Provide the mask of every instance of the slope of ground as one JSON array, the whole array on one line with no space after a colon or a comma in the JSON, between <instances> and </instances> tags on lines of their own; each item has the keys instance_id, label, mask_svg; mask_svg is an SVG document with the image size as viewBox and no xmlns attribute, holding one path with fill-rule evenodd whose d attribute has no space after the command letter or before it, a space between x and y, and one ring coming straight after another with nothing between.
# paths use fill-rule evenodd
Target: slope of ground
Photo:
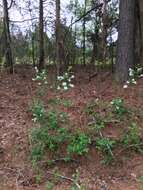
<instances>
[{"instance_id":1,"label":"slope of ground","mask_svg":"<svg viewBox=\"0 0 143 190\"><path fill-rule=\"evenodd\" d=\"M19 68L14 75L1 74L0 79L0 190L39 190L46 190L45 185L52 177L47 171L53 171L54 167L58 168L61 174L70 178L75 173L77 168L80 175L79 178L80 183L86 184L88 190L118 190L138 190L142 188L138 179L143 175L143 156L135 153L122 153L117 157L117 161L112 165L105 165L101 164L101 155L93 146L87 156L80 158L78 163L64 163L60 162L56 164L56 166L45 168L45 173L40 185L36 185L35 175L36 175L32 168L30 160L29 130L33 127L33 123L31 120L31 115L29 110L29 106L35 93L36 87L35 83L32 80L34 73L30 67ZM109 102L116 97L124 98L129 105L135 107L137 111L139 110L143 110L143 79L139 80L137 85L124 90L121 86L117 86L111 79L109 72L101 72L100 75L93 77L90 82L89 77L92 73L92 71L86 72L80 68L81 69L76 71L75 88L65 93L58 94L59 98L67 98L73 101L74 105L70 108L63 108L68 112L70 119L77 127L82 128L86 122L86 119L83 110L84 106L91 100L98 98ZM70 190L71 182L63 179L56 181L54 189L57 190ZM57 94L51 90L52 91L47 91L47 100L54 97L57 97ZM140 125L143 132L143 121L140 117ZM107 132L110 135L114 135L112 129Z\"/></svg>"}]
</instances>

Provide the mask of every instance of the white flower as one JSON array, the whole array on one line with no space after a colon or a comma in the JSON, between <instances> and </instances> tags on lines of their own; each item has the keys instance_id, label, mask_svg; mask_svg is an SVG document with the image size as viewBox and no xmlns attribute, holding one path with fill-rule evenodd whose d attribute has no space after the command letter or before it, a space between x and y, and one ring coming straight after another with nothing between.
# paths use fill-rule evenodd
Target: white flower
<instances>
[{"instance_id":1,"label":"white flower","mask_svg":"<svg viewBox=\"0 0 143 190\"><path fill-rule=\"evenodd\" d=\"M133 84L137 84L137 82L135 81L133 81Z\"/></svg>"},{"instance_id":2,"label":"white flower","mask_svg":"<svg viewBox=\"0 0 143 190\"><path fill-rule=\"evenodd\" d=\"M36 116L35 118L32 119L33 122L36 122L37 120Z\"/></svg>"},{"instance_id":3,"label":"white flower","mask_svg":"<svg viewBox=\"0 0 143 190\"><path fill-rule=\"evenodd\" d=\"M130 68L129 69L129 76L133 76L134 74L134 70Z\"/></svg>"},{"instance_id":4,"label":"white flower","mask_svg":"<svg viewBox=\"0 0 143 190\"><path fill-rule=\"evenodd\" d=\"M129 75L129 76L133 76L134 75L132 70L131 72L130 70Z\"/></svg>"},{"instance_id":5,"label":"white flower","mask_svg":"<svg viewBox=\"0 0 143 190\"><path fill-rule=\"evenodd\" d=\"M47 80L46 82L45 80L44 84L48 84Z\"/></svg>"},{"instance_id":6,"label":"white flower","mask_svg":"<svg viewBox=\"0 0 143 190\"><path fill-rule=\"evenodd\" d=\"M130 84L130 82L128 81L125 82L128 84Z\"/></svg>"},{"instance_id":7,"label":"white flower","mask_svg":"<svg viewBox=\"0 0 143 190\"><path fill-rule=\"evenodd\" d=\"M128 88L128 85L125 84L123 87L124 89Z\"/></svg>"},{"instance_id":8,"label":"white flower","mask_svg":"<svg viewBox=\"0 0 143 190\"><path fill-rule=\"evenodd\" d=\"M42 77L38 76L37 75L36 80L40 80L41 78Z\"/></svg>"},{"instance_id":9,"label":"white flower","mask_svg":"<svg viewBox=\"0 0 143 190\"><path fill-rule=\"evenodd\" d=\"M59 80L63 80L63 76L57 76L58 81Z\"/></svg>"},{"instance_id":10,"label":"white flower","mask_svg":"<svg viewBox=\"0 0 143 190\"><path fill-rule=\"evenodd\" d=\"M41 84L42 83L38 83L39 87Z\"/></svg>"},{"instance_id":11,"label":"white flower","mask_svg":"<svg viewBox=\"0 0 143 190\"><path fill-rule=\"evenodd\" d=\"M73 75L69 78L74 79L76 77Z\"/></svg>"},{"instance_id":12,"label":"white flower","mask_svg":"<svg viewBox=\"0 0 143 190\"><path fill-rule=\"evenodd\" d=\"M32 81L35 81L37 79L33 78L32 77Z\"/></svg>"},{"instance_id":13,"label":"white flower","mask_svg":"<svg viewBox=\"0 0 143 190\"><path fill-rule=\"evenodd\" d=\"M36 66L35 69L36 73L38 73L38 68Z\"/></svg>"},{"instance_id":14,"label":"white flower","mask_svg":"<svg viewBox=\"0 0 143 190\"><path fill-rule=\"evenodd\" d=\"M64 90L68 90L68 87L66 86L64 86Z\"/></svg>"},{"instance_id":15,"label":"white flower","mask_svg":"<svg viewBox=\"0 0 143 190\"><path fill-rule=\"evenodd\" d=\"M61 89L59 85L57 88L57 90L60 90Z\"/></svg>"},{"instance_id":16,"label":"white flower","mask_svg":"<svg viewBox=\"0 0 143 190\"><path fill-rule=\"evenodd\" d=\"M143 74L141 74L140 77L143 77Z\"/></svg>"},{"instance_id":17,"label":"white flower","mask_svg":"<svg viewBox=\"0 0 143 190\"><path fill-rule=\"evenodd\" d=\"M74 86L73 84L69 84L69 85L72 89Z\"/></svg>"},{"instance_id":18,"label":"white flower","mask_svg":"<svg viewBox=\"0 0 143 190\"><path fill-rule=\"evenodd\" d=\"M62 83L63 86L67 86L67 83L65 82Z\"/></svg>"},{"instance_id":19,"label":"white flower","mask_svg":"<svg viewBox=\"0 0 143 190\"><path fill-rule=\"evenodd\" d=\"M138 68L137 71L140 72L142 71L142 68Z\"/></svg>"},{"instance_id":20,"label":"white flower","mask_svg":"<svg viewBox=\"0 0 143 190\"><path fill-rule=\"evenodd\" d=\"M98 102L99 100L99 98L96 98L95 101Z\"/></svg>"},{"instance_id":21,"label":"white flower","mask_svg":"<svg viewBox=\"0 0 143 190\"><path fill-rule=\"evenodd\" d=\"M112 105L115 103L112 101L109 103Z\"/></svg>"}]
</instances>

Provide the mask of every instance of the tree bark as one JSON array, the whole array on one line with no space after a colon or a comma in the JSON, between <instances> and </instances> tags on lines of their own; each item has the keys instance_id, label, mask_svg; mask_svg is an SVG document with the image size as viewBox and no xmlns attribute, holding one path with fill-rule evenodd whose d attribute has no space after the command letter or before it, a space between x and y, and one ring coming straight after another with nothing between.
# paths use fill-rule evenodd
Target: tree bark
<instances>
[{"instance_id":1,"label":"tree bark","mask_svg":"<svg viewBox=\"0 0 143 190\"><path fill-rule=\"evenodd\" d=\"M106 62L106 51L107 41L108 31L107 33L108 25L108 17L107 8L108 2L107 0L103 0L102 13L102 25L103 23L102 30L102 34L101 39L102 37L101 46L102 56L102 60L105 64Z\"/></svg>"},{"instance_id":2,"label":"tree bark","mask_svg":"<svg viewBox=\"0 0 143 190\"><path fill-rule=\"evenodd\" d=\"M134 60L135 56L134 51L135 31L134 29L135 23L135 0L120 0L120 4L119 23L119 27L118 32L119 30L118 37L117 58L115 69L115 77L116 81L121 82L123 82L127 80L128 78L128 70L134 66Z\"/></svg>"},{"instance_id":3,"label":"tree bark","mask_svg":"<svg viewBox=\"0 0 143 190\"><path fill-rule=\"evenodd\" d=\"M136 63L139 64L143 65L143 1L137 0L136 3L136 10L135 15L136 13L135 18L136 18L135 23L135 53Z\"/></svg>"},{"instance_id":4,"label":"tree bark","mask_svg":"<svg viewBox=\"0 0 143 190\"><path fill-rule=\"evenodd\" d=\"M3 0L3 4L4 18L3 25L4 23L4 33L5 49L5 64L8 69L9 67L9 72L12 73L13 73L13 67L14 63L13 58L11 46L11 38L9 26L9 20L8 5L7 0Z\"/></svg>"},{"instance_id":5,"label":"tree bark","mask_svg":"<svg viewBox=\"0 0 143 190\"><path fill-rule=\"evenodd\" d=\"M56 28L55 26L56 30L55 32L56 34L56 63L57 71L57 75L60 75L60 67L61 63L60 54L60 34L61 36L60 31L61 33L60 28L60 24L61 26L60 19L60 0L56 0Z\"/></svg>"},{"instance_id":6,"label":"tree bark","mask_svg":"<svg viewBox=\"0 0 143 190\"><path fill-rule=\"evenodd\" d=\"M86 17L84 17L83 22L83 65L87 64L86 63L86 54L85 56L86 50ZM86 11L87 0L84 0L84 13L85 15Z\"/></svg>"},{"instance_id":7,"label":"tree bark","mask_svg":"<svg viewBox=\"0 0 143 190\"><path fill-rule=\"evenodd\" d=\"M43 0L39 0L39 70L40 72L43 68L44 70L44 64L45 66L44 61L44 26L43 11Z\"/></svg>"}]
</instances>

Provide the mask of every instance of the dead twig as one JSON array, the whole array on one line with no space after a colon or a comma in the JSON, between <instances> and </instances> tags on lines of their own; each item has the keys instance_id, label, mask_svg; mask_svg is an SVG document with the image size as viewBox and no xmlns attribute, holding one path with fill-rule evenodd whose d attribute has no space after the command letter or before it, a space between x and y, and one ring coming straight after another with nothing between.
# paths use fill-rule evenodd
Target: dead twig
<instances>
[{"instance_id":1,"label":"dead twig","mask_svg":"<svg viewBox=\"0 0 143 190\"><path fill-rule=\"evenodd\" d=\"M52 172L48 172L46 173L60 178L61 178L65 180L67 180L75 184L79 190L81 190L81 186L73 179L62 175L53 173Z\"/></svg>"}]
</instances>

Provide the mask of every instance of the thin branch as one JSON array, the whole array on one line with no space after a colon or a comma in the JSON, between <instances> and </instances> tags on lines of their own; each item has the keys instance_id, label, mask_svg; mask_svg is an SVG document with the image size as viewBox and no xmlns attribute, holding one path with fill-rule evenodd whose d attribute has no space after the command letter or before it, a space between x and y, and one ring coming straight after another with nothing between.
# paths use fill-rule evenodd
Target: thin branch
<instances>
[{"instance_id":1,"label":"thin branch","mask_svg":"<svg viewBox=\"0 0 143 190\"><path fill-rule=\"evenodd\" d=\"M100 4L96 6L89 10L79 18L69 25L69 27L70 27L76 23L80 21L93 11L99 9L97 8L101 8L103 5L103 3L100 3Z\"/></svg>"},{"instance_id":2,"label":"thin branch","mask_svg":"<svg viewBox=\"0 0 143 190\"><path fill-rule=\"evenodd\" d=\"M14 0L11 0L11 2L8 8L8 10L11 8L14 2Z\"/></svg>"},{"instance_id":3,"label":"thin branch","mask_svg":"<svg viewBox=\"0 0 143 190\"><path fill-rule=\"evenodd\" d=\"M29 21L36 20L38 19L38 17L34 17L36 18L27 19L19 21L17 20L18 21L10 20L9 19L10 22L15 23L21 23Z\"/></svg>"},{"instance_id":4,"label":"thin branch","mask_svg":"<svg viewBox=\"0 0 143 190\"><path fill-rule=\"evenodd\" d=\"M76 185L79 190L81 189L81 187L77 182L76 183L74 179L68 177L58 174L53 173L51 172L47 172L47 174L53 175L61 178L66 180L70 181Z\"/></svg>"}]
</instances>

